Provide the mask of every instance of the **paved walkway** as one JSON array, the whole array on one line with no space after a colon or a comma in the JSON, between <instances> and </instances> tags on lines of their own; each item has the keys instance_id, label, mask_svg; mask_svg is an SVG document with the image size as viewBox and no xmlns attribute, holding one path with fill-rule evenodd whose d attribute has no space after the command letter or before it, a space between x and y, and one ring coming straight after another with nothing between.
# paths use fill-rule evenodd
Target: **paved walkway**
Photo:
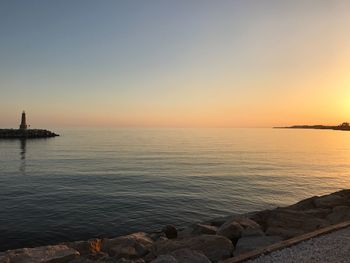
<instances>
[{"instance_id":1,"label":"paved walkway","mask_svg":"<svg viewBox=\"0 0 350 263\"><path fill-rule=\"evenodd\" d=\"M294 246L277 251L271 253L253 260L246 261L246 263L317 263L350 263L350 227L327 234L307 240Z\"/></svg>"}]
</instances>

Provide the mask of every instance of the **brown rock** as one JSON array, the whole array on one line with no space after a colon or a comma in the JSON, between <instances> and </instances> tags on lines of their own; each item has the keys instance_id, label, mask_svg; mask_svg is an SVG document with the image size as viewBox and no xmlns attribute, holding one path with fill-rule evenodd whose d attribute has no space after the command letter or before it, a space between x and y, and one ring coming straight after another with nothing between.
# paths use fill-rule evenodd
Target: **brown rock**
<instances>
[{"instance_id":1,"label":"brown rock","mask_svg":"<svg viewBox=\"0 0 350 263\"><path fill-rule=\"evenodd\" d=\"M55 262L56 263L65 263L70 261L79 256L79 252L65 245L56 245L52 246L45 246L33 248L25 248L7 251L3 253L3 257L1 262L20 263L32 262L49 263Z\"/></svg>"},{"instance_id":2,"label":"brown rock","mask_svg":"<svg viewBox=\"0 0 350 263\"><path fill-rule=\"evenodd\" d=\"M350 201L342 196L336 193L334 193L332 194L323 196L315 199L314 202L315 206L318 208L332 208L337 206L350 205Z\"/></svg>"},{"instance_id":3,"label":"brown rock","mask_svg":"<svg viewBox=\"0 0 350 263\"><path fill-rule=\"evenodd\" d=\"M90 240L84 241L78 241L67 243L68 246L78 251L82 255L95 254L100 252L101 250L102 239L90 239Z\"/></svg>"},{"instance_id":4,"label":"brown rock","mask_svg":"<svg viewBox=\"0 0 350 263\"><path fill-rule=\"evenodd\" d=\"M162 232L164 232L167 238L172 239L177 238L177 234L178 235L176 227L173 225L169 225L165 226L162 230Z\"/></svg>"},{"instance_id":5,"label":"brown rock","mask_svg":"<svg viewBox=\"0 0 350 263\"><path fill-rule=\"evenodd\" d=\"M330 224L325 219L319 218L314 216L314 212L310 213L302 211L293 210L287 209L277 209L270 212L269 216L266 221L267 226L266 235L280 235L286 238L290 238L292 234L293 236L313 231L326 226Z\"/></svg>"},{"instance_id":6,"label":"brown rock","mask_svg":"<svg viewBox=\"0 0 350 263\"><path fill-rule=\"evenodd\" d=\"M210 235L215 235L218 229L217 227L203 224L197 224L193 227L192 234L195 235L207 234Z\"/></svg>"},{"instance_id":7,"label":"brown rock","mask_svg":"<svg viewBox=\"0 0 350 263\"><path fill-rule=\"evenodd\" d=\"M291 228L275 227L272 226L267 229L265 233L269 236L280 236L284 238L285 239L287 239L304 234L306 232L304 231L299 229Z\"/></svg>"},{"instance_id":8,"label":"brown rock","mask_svg":"<svg viewBox=\"0 0 350 263\"><path fill-rule=\"evenodd\" d=\"M242 217L236 217L232 219L231 219L225 223L218 229L217 234L220 235L224 236L230 239L234 242L238 240L241 236L260 236L264 235L264 234L259 224L258 224L254 221L248 218Z\"/></svg>"},{"instance_id":9,"label":"brown rock","mask_svg":"<svg viewBox=\"0 0 350 263\"><path fill-rule=\"evenodd\" d=\"M151 262L152 263L178 263L178 262L172 255L166 254L168 255L161 255Z\"/></svg>"},{"instance_id":10,"label":"brown rock","mask_svg":"<svg viewBox=\"0 0 350 263\"><path fill-rule=\"evenodd\" d=\"M228 222L224 223L219 229L218 228L217 235L223 236L231 240L233 240L235 241L239 239L243 230L243 228L239 223L235 221L230 221L232 222Z\"/></svg>"},{"instance_id":11,"label":"brown rock","mask_svg":"<svg viewBox=\"0 0 350 263\"><path fill-rule=\"evenodd\" d=\"M198 251L204 254L208 258L212 261L216 262L223 259L227 258L231 256L234 248L232 242L226 238L222 236L212 235L200 235L202 236L197 236L186 239L182 239L162 241L156 242L152 250L152 253L157 256L165 254L169 254L176 250L185 248Z\"/></svg>"},{"instance_id":12,"label":"brown rock","mask_svg":"<svg viewBox=\"0 0 350 263\"><path fill-rule=\"evenodd\" d=\"M297 203L287 207L288 209L301 210L305 210L314 209L315 207L315 205L314 200L320 197L316 196L313 196L313 197L305 199Z\"/></svg>"},{"instance_id":13,"label":"brown rock","mask_svg":"<svg viewBox=\"0 0 350 263\"><path fill-rule=\"evenodd\" d=\"M270 245L278 242L282 240L282 238L278 236L252 236L248 237L243 237L238 240L234 253L235 256L246 253L250 251Z\"/></svg>"},{"instance_id":14,"label":"brown rock","mask_svg":"<svg viewBox=\"0 0 350 263\"><path fill-rule=\"evenodd\" d=\"M203 254L197 251L195 251L188 249L178 249L180 250L176 250L169 254L172 256L176 259L176 262L181 263L210 263L210 260Z\"/></svg>"},{"instance_id":15,"label":"brown rock","mask_svg":"<svg viewBox=\"0 0 350 263\"><path fill-rule=\"evenodd\" d=\"M348 206L336 206L338 207L334 207L332 213L329 214L326 219L332 224L335 224L340 223L345 221L350 220L350 207Z\"/></svg>"},{"instance_id":16,"label":"brown rock","mask_svg":"<svg viewBox=\"0 0 350 263\"><path fill-rule=\"evenodd\" d=\"M133 259L142 257L148 253L154 242L144 233L140 232L141 233L136 233L125 236L118 237L113 239L103 239L102 244L102 251L107 252L111 256L118 258L122 258Z\"/></svg>"}]
</instances>

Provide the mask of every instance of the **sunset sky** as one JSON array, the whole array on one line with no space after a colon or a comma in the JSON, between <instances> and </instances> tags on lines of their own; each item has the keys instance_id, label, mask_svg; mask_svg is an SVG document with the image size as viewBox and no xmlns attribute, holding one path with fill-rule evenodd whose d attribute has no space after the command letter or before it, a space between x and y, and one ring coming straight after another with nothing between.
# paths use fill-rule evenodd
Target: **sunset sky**
<instances>
[{"instance_id":1,"label":"sunset sky","mask_svg":"<svg viewBox=\"0 0 350 263\"><path fill-rule=\"evenodd\" d=\"M344 121L350 121L350 0L307 1L303 0L280 1L172 0L89 1L68 0L52 1L40 0L0 0L0 127L17 127L21 111L26 109L31 127L76 127L80 126L103 127L265 127L298 124L337 124Z\"/></svg>"}]
</instances>

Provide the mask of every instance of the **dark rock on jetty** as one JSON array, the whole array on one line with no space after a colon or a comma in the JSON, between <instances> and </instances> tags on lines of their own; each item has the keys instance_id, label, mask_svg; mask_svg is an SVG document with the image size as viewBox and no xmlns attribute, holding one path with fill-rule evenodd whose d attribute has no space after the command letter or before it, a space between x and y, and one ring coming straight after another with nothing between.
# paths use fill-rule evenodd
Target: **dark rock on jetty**
<instances>
[{"instance_id":1,"label":"dark rock on jetty","mask_svg":"<svg viewBox=\"0 0 350 263\"><path fill-rule=\"evenodd\" d=\"M350 190L343 190L329 195L312 197L290 206L215 219L194 224L187 227L178 229L173 225L164 227L161 231L154 233L145 233L141 232L115 238L93 239L85 241L68 242L63 244L33 248L16 249L0 253L0 262L12 263L26 262L87 263L99 262L132 263L202 263L217 262L226 263L230 262L236 257L260 248L310 232L328 226L350 220Z\"/></svg>"},{"instance_id":2,"label":"dark rock on jetty","mask_svg":"<svg viewBox=\"0 0 350 263\"><path fill-rule=\"evenodd\" d=\"M46 138L59 136L59 135L50 131L41 129L0 129L0 139L15 139L20 138L18 139L41 138Z\"/></svg>"}]
</instances>

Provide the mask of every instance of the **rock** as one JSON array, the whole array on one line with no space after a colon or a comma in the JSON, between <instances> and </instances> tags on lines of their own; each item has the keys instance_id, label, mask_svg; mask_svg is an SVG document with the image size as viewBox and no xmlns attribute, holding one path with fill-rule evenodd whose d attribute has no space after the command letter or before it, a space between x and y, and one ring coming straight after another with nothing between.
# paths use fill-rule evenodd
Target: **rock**
<instances>
[{"instance_id":1,"label":"rock","mask_svg":"<svg viewBox=\"0 0 350 263\"><path fill-rule=\"evenodd\" d=\"M79 252L65 245L56 245L52 246L45 246L33 248L25 248L7 251L3 253L3 257L1 262L20 263L28 262L53 263L51 262L60 263L65 263L70 261L79 256Z\"/></svg>"},{"instance_id":2,"label":"rock","mask_svg":"<svg viewBox=\"0 0 350 263\"><path fill-rule=\"evenodd\" d=\"M169 225L165 226L162 230L162 232L164 232L167 238L172 239L177 238L177 230L175 226L173 225Z\"/></svg>"},{"instance_id":3,"label":"rock","mask_svg":"<svg viewBox=\"0 0 350 263\"><path fill-rule=\"evenodd\" d=\"M10 258L8 257L6 257L5 253L1 253L0 251L0 262L3 263L10 263Z\"/></svg>"},{"instance_id":4,"label":"rock","mask_svg":"<svg viewBox=\"0 0 350 263\"><path fill-rule=\"evenodd\" d=\"M284 238L285 239L287 239L304 234L306 232L304 231L299 229L291 228L287 229L282 227L270 227L265 231L266 235L271 236L280 236Z\"/></svg>"},{"instance_id":5,"label":"rock","mask_svg":"<svg viewBox=\"0 0 350 263\"><path fill-rule=\"evenodd\" d=\"M278 236L256 236L252 237L243 237L238 240L234 253L235 256L246 253L253 250L271 245L278 242L282 240L282 238Z\"/></svg>"},{"instance_id":6,"label":"rock","mask_svg":"<svg viewBox=\"0 0 350 263\"><path fill-rule=\"evenodd\" d=\"M180 249L172 252L170 255L174 257L178 263L210 263L210 260L203 254L197 251L195 251L188 249Z\"/></svg>"},{"instance_id":7,"label":"rock","mask_svg":"<svg viewBox=\"0 0 350 263\"><path fill-rule=\"evenodd\" d=\"M224 236L230 239L234 242L238 240L241 236L260 236L264 235L264 233L261 228L259 224L258 224L254 221L248 218L241 217L241 218L236 217L230 220L225 223L218 229L217 234L220 235Z\"/></svg>"},{"instance_id":8,"label":"rock","mask_svg":"<svg viewBox=\"0 0 350 263\"><path fill-rule=\"evenodd\" d=\"M350 207L348 206L336 206L338 207L334 207L332 213L329 214L326 219L332 224L335 224L340 223L345 221L350 220Z\"/></svg>"},{"instance_id":9,"label":"rock","mask_svg":"<svg viewBox=\"0 0 350 263\"><path fill-rule=\"evenodd\" d=\"M185 248L198 251L204 254L208 258L212 261L216 262L227 258L231 256L233 251L234 247L231 241L223 236L211 235L200 235L202 236L197 236L186 239L182 239L170 240L156 242L151 252L156 256L165 254L169 254L176 250Z\"/></svg>"},{"instance_id":10,"label":"rock","mask_svg":"<svg viewBox=\"0 0 350 263\"><path fill-rule=\"evenodd\" d=\"M145 233L141 232L140 233L136 233L125 236L118 237L113 239L103 239L102 244L102 251L107 252L111 256L118 258L122 258L133 259L140 258L146 255L149 251L153 244L153 241Z\"/></svg>"},{"instance_id":11,"label":"rock","mask_svg":"<svg viewBox=\"0 0 350 263\"><path fill-rule=\"evenodd\" d=\"M316 196L313 196L313 197L308 198L301 201L297 203L287 207L288 209L301 210L305 210L314 209L315 207L314 199L315 200L320 197Z\"/></svg>"},{"instance_id":12,"label":"rock","mask_svg":"<svg viewBox=\"0 0 350 263\"><path fill-rule=\"evenodd\" d=\"M346 198L342 197L343 196L336 194L338 193L334 193L332 194L323 196L315 199L314 201L315 207L320 208L332 208L337 206L350 205L350 201Z\"/></svg>"},{"instance_id":13,"label":"rock","mask_svg":"<svg viewBox=\"0 0 350 263\"><path fill-rule=\"evenodd\" d=\"M218 228L217 235L223 236L231 240L233 240L235 241L239 239L243 230L243 228L240 224L235 221L230 221L232 222L228 222L224 223L219 229Z\"/></svg>"},{"instance_id":14,"label":"rock","mask_svg":"<svg viewBox=\"0 0 350 263\"><path fill-rule=\"evenodd\" d=\"M335 193L337 195L342 197L343 198L348 200L349 202L350 200L350 189L343 189L345 190L341 190Z\"/></svg>"},{"instance_id":15,"label":"rock","mask_svg":"<svg viewBox=\"0 0 350 263\"><path fill-rule=\"evenodd\" d=\"M202 222L202 224L215 226L218 227L219 227L224 224L224 223L237 216L238 215L229 215L231 216L220 217L212 219L208 221Z\"/></svg>"},{"instance_id":16,"label":"rock","mask_svg":"<svg viewBox=\"0 0 350 263\"><path fill-rule=\"evenodd\" d=\"M178 263L178 261L172 256L168 254L166 255L161 255L151 262L152 263Z\"/></svg>"},{"instance_id":17,"label":"rock","mask_svg":"<svg viewBox=\"0 0 350 263\"><path fill-rule=\"evenodd\" d=\"M117 259L116 263L144 263L146 262L142 259L131 260L129 259L122 258L118 260Z\"/></svg>"},{"instance_id":18,"label":"rock","mask_svg":"<svg viewBox=\"0 0 350 263\"><path fill-rule=\"evenodd\" d=\"M203 224L196 224L193 228L192 232L190 232L194 235L208 234L209 235L215 235L218 229L217 227Z\"/></svg>"},{"instance_id":19,"label":"rock","mask_svg":"<svg viewBox=\"0 0 350 263\"><path fill-rule=\"evenodd\" d=\"M313 231L326 226L330 224L324 219L313 216L313 213L308 213L304 211L300 211L288 209L277 209L272 211L271 211L267 219L266 218L266 223L267 227L266 234L271 235L277 234L273 230L281 231L286 233L279 233L285 238L290 238L291 233L297 234L301 234Z\"/></svg>"},{"instance_id":20,"label":"rock","mask_svg":"<svg viewBox=\"0 0 350 263\"><path fill-rule=\"evenodd\" d=\"M243 227L242 233L241 231L241 236L263 236L264 234L259 224L252 220L248 218L240 218L235 220Z\"/></svg>"},{"instance_id":21,"label":"rock","mask_svg":"<svg viewBox=\"0 0 350 263\"><path fill-rule=\"evenodd\" d=\"M100 252L101 250L102 239L91 239L90 240L84 241L78 241L66 243L68 244L66 245L76 250L82 255L95 254Z\"/></svg>"},{"instance_id":22,"label":"rock","mask_svg":"<svg viewBox=\"0 0 350 263\"><path fill-rule=\"evenodd\" d=\"M194 227L193 226L190 226L183 228L178 231L178 238L182 239L184 238L188 238L194 236L193 231L194 231Z\"/></svg>"}]
</instances>

